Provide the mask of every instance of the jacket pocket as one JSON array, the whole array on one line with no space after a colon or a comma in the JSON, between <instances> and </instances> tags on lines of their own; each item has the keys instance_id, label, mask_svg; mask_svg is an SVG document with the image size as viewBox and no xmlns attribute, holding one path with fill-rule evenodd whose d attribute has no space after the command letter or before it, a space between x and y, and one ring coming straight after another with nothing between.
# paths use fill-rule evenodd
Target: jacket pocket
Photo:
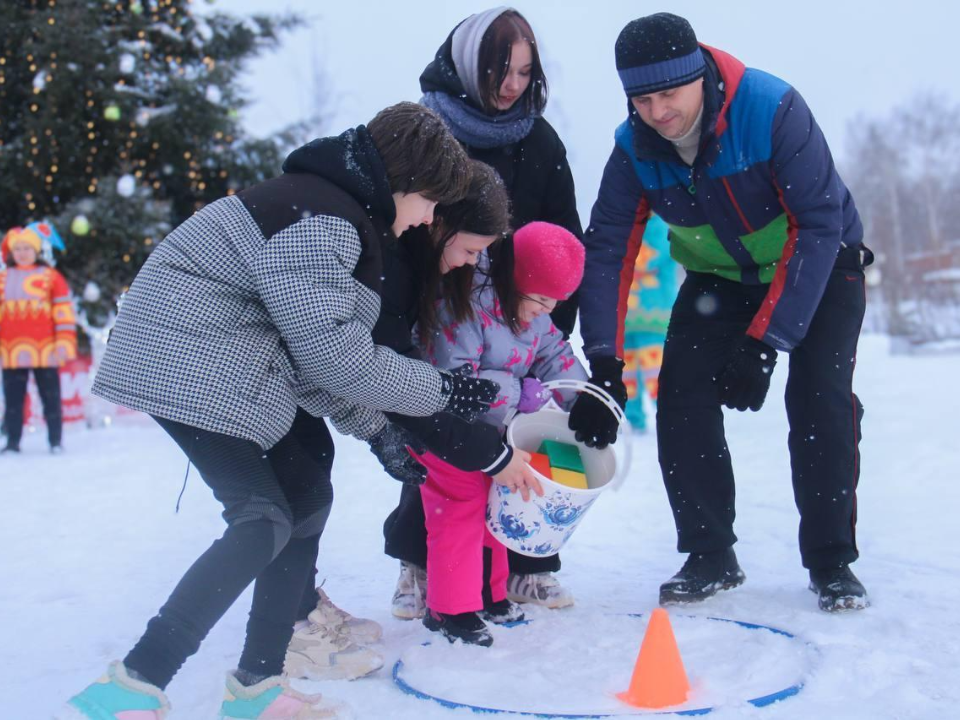
<instances>
[{"instance_id":1,"label":"jacket pocket","mask_svg":"<svg viewBox=\"0 0 960 720\"><path fill-rule=\"evenodd\" d=\"M288 352L285 344L281 340L267 372L279 378L292 388L296 386L300 378L292 359Z\"/></svg>"}]
</instances>

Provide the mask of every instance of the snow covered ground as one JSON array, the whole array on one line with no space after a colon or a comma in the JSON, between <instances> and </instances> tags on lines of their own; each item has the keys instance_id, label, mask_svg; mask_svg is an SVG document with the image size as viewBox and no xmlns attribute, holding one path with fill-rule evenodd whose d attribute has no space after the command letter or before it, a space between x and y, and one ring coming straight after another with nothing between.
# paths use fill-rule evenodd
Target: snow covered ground
<instances>
[{"instance_id":1,"label":"snow covered ground","mask_svg":"<svg viewBox=\"0 0 960 720\"><path fill-rule=\"evenodd\" d=\"M747 584L681 614L746 620L789 630L815 650L805 665L797 666L805 686L798 695L768 708L755 708L742 702L754 686L781 680L787 659L773 643L743 643L703 621L674 620L681 647L690 640L688 667L694 683L714 687L718 718L937 718L957 716L960 657L960 552L948 536L960 506L960 447L955 416L960 403L958 356L891 357L886 337L868 336L862 340L856 386L866 407L858 534L862 558L854 567L872 595L872 609L833 617L818 611L799 561L781 395L787 372L778 369L767 405L758 415L728 414L728 436L738 474L738 555L748 577ZM0 483L7 501L0 527L0 720L31 720L49 717L68 696L99 675L109 660L123 657L187 566L222 530L219 507L193 471L178 515L173 512L187 463L172 442L152 423L127 418L105 430L67 429L65 455L50 457L39 434L26 437L22 457L0 457ZM524 702L524 674L538 692L552 693L536 633L565 638L549 650L583 672L583 686L559 685L572 704L600 691L588 680L600 676L611 689L626 689L643 626L619 615L648 612L656 603L658 585L679 567L671 518L657 468L655 438L648 434L634 439L634 472L618 494L606 493L589 512L565 551L562 579L577 595L576 608L554 613L534 610L529 627L499 631L489 662L505 680L492 686L490 703ZM386 667L372 677L350 683L305 684L345 703L357 718L465 718L473 715L402 694L391 682L389 669L402 654L417 678L450 684L450 674L423 664L477 649L457 647L420 648L431 635L419 624L393 620L388 610L398 565L382 554L381 525L400 488L382 473L363 444L338 438L334 481L337 497L321 548L320 570L336 603L384 624ZM249 599L247 594L236 604L168 689L176 718L215 718L225 671L237 662Z\"/></svg>"}]
</instances>

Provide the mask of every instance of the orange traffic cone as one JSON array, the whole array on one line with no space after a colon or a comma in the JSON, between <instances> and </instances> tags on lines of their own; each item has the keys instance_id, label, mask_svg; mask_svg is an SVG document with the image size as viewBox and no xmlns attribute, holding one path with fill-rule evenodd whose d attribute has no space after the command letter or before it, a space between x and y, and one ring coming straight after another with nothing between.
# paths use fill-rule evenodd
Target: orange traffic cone
<instances>
[{"instance_id":1,"label":"orange traffic cone","mask_svg":"<svg viewBox=\"0 0 960 720\"><path fill-rule=\"evenodd\" d=\"M617 694L618 698L631 705L643 708L659 708L681 704L686 701L690 688L689 683L667 613L663 608L657 608L652 612L640 650L628 690Z\"/></svg>"}]
</instances>

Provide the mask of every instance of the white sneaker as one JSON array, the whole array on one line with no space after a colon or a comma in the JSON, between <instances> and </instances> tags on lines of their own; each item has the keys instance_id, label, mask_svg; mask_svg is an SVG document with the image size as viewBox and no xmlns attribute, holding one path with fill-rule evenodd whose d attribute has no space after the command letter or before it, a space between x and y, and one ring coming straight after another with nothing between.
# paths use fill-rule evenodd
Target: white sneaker
<instances>
[{"instance_id":1,"label":"white sneaker","mask_svg":"<svg viewBox=\"0 0 960 720\"><path fill-rule=\"evenodd\" d=\"M574 599L571 593L560 584L552 572L529 574L509 574L507 584L508 599L515 602L536 604L552 609L563 608L574 604Z\"/></svg>"},{"instance_id":2,"label":"white sneaker","mask_svg":"<svg viewBox=\"0 0 960 720\"><path fill-rule=\"evenodd\" d=\"M315 680L351 680L370 674L383 666L384 660L380 654L368 648L360 647L350 641L346 635L332 631L323 625L312 622L307 627L295 631L289 644L285 659L284 674L291 678L303 678Z\"/></svg>"},{"instance_id":3,"label":"white sneaker","mask_svg":"<svg viewBox=\"0 0 960 720\"><path fill-rule=\"evenodd\" d=\"M401 561L401 571L392 603L392 612L394 616L401 619L410 620L423 618L426 612L427 575L425 570L411 563Z\"/></svg>"},{"instance_id":4,"label":"white sneaker","mask_svg":"<svg viewBox=\"0 0 960 720\"><path fill-rule=\"evenodd\" d=\"M329 630L345 635L354 643L362 645L377 642L382 636L382 629L380 625L372 620L355 617L335 605L322 588L321 586L316 589L318 596L317 608L309 614L308 619L311 623L325 626Z\"/></svg>"}]
</instances>

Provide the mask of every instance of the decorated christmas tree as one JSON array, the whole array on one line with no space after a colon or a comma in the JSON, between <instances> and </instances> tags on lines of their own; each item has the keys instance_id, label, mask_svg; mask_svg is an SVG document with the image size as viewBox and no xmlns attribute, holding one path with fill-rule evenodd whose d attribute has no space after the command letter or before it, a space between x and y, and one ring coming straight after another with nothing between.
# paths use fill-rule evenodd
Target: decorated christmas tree
<instances>
[{"instance_id":1,"label":"decorated christmas tree","mask_svg":"<svg viewBox=\"0 0 960 720\"><path fill-rule=\"evenodd\" d=\"M105 318L157 242L172 228L207 203L279 172L282 157L297 129L265 141L245 137L238 118L245 101L237 79L246 61L276 44L280 32L296 23L298 18L257 16L241 19L210 11L198 13L190 0L6 0L0 4L0 230L46 218L56 225L67 246L57 263L93 321Z\"/></svg>"}]
</instances>

